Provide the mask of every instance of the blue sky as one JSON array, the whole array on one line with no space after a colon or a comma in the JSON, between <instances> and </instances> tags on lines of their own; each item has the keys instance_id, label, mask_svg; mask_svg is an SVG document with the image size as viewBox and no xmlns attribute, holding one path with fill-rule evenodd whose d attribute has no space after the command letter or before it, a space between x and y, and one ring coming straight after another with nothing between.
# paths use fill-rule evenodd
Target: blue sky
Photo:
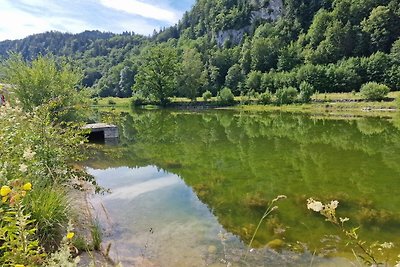
<instances>
[{"instance_id":1,"label":"blue sky","mask_svg":"<svg viewBox=\"0 0 400 267\"><path fill-rule=\"evenodd\" d=\"M196 0L85 0L0 0L0 41L8 39L20 39L32 34L53 30L64 32L77 33L86 30L93 30L108 31L119 33L126 31L132 31L136 33L147 35L152 33L154 29L158 29L161 27L173 25L178 22L184 12L190 9Z\"/></svg>"}]
</instances>

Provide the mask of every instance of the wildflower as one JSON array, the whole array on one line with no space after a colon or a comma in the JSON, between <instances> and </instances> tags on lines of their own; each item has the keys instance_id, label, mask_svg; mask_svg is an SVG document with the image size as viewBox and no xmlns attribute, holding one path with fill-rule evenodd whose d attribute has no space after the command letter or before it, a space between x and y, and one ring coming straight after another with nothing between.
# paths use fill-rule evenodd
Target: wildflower
<instances>
[{"instance_id":1,"label":"wildflower","mask_svg":"<svg viewBox=\"0 0 400 267\"><path fill-rule=\"evenodd\" d=\"M27 168L28 166L24 164L21 164L19 170L19 171L23 172L23 173L27 171Z\"/></svg>"},{"instance_id":2,"label":"wildflower","mask_svg":"<svg viewBox=\"0 0 400 267\"><path fill-rule=\"evenodd\" d=\"M25 267L25 265L21 264L15 264L14 267Z\"/></svg>"},{"instance_id":3,"label":"wildflower","mask_svg":"<svg viewBox=\"0 0 400 267\"><path fill-rule=\"evenodd\" d=\"M316 212L321 212L319 211L323 210L324 206L321 202L317 201L315 201L315 200L311 198L307 200L307 208L312 210Z\"/></svg>"},{"instance_id":4,"label":"wildflower","mask_svg":"<svg viewBox=\"0 0 400 267\"><path fill-rule=\"evenodd\" d=\"M7 196L11 191L11 188L8 186L2 186L0 190L0 195L3 197Z\"/></svg>"},{"instance_id":5,"label":"wildflower","mask_svg":"<svg viewBox=\"0 0 400 267\"><path fill-rule=\"evenodd\" d=\"M271 208L270 211L271 212L278 209L278 206L275 206Z\"/></svg>"},{"instance_id":6,"label":"wildflower","mask_svg":"<svg viewBox=\"0 0 400 267\"><path fill-rule=\"evenodd\" d=\"M2 198L2 203L4 203L9 199L7 198L9 197L5 196L3 197Z\"/></svg>"},{"instance_id":7,"label":"wildflower","mask_svg":"<svg viewBox=\"0 0 400 267\"><path fill-rule=\"evenodd\" d=\"M285 195L278 195L274 200L273 198L272 203L278 201L282 199L286 199L288 197Z\"/></svg>"},{"instance_id":8,"label":"wildflower","mask_svg":"<svg viewBox=\"0 0 400 267\"><path fill-rule=\"evenodd\" d=\"M332 200L330 204L327 205L329 209L334 209L332 210L336 209L339 203L337 200Z\"/></svg>"},{"instance_id":9,"label":"wildflower","mask_svg":"<svg viewBox=\"0 0 400 267\"><path fill-rule=\"evenodd\" d=\"M72 239L74 236L74 232L68 232L66 237L68 238L66 239Z\"/></svg>"},{"instance_id":10,"label":"wildflower","mask_svg":"<svg viewBox=\"0 0 400 267\"><path fill-rule=\"evenodd\" d=\"M28 191L30 191L32 189L32 185L29 181L27 184L26 182L23 186L23 190Z\"/></svg>"},{"instance_id":11,"label":"wildflower","mask_svg":"<svg viewBox=\"0 0 400 267\"><path fill-rule=\"evenodd\" d=\"M341 217L339 218L341 223L343 224L344 222L349 221L349 218L347 217L343 218Z\"/></svg>"},{"instance_id":12,"label":"wildflower","mask_svg":"<svg viewBox=\"0 0 400 267\"><path fill-rule=\"evenodd\" d=\"M10 205L13 205L11 206L15 205L15 204L20 202L21 196L18 194L14 195L10 198Z\"/></svg>"},{"instance_id":13,"label":"wildflower","mask_svg":"<svg viewBox=\"0 0 400 267\"><path fill-rule=\"evenodd\" d=\"M34 152L30 149L32 148L29 148L25 150L23 156L23 158L28 159L26 160L31 160L36 154L36 152Z\"/></svg>"}]
</instances>

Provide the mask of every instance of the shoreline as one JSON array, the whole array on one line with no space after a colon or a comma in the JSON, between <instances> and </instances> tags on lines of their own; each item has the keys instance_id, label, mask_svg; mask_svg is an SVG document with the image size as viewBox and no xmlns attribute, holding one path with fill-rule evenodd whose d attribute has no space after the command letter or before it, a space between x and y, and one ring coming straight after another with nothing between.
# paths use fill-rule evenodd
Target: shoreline
<instances>
[{"instance_id":1,"label":"shoreline","mask_svg":"<svg viewBox=\"0 0 400 267\"><path fill-rule=\"evenodd\" d=\"M95 216L95 212L94 208L89 199L91 195L95 193L89 189L80 190L76 189L72 189L69 193L69 197L71 200L71 205L76 214L74 217L74 225L75 231L79 237L85 241L89 247L93 242L93 237L91 231L91 229L96 221ZM77 256L80 260L78 264L79 267L83 267L90 266L90 264L94 264L94 266L102 267L115 266L119 266L107 255L101 241L100 250L90 249L83 250L79 251Z\"/></svg>"},{"instance_id":2,"label":"shoreline","mask_svg":"<svg viewBox=\"0 0 400 267\"><path fill-rule=\"evenodd\" d=\"M174 103L165 108L157 106L145 106L137 107L132 109L129 105L93 105L91 108L109 111L109 110L116 111L136 110L140 111L153 110L180 110L197 111L218 110L222 110L264 112L284 112L304 114L312 114L328 116L357 117L379 117L392 118L399 114L399 108L395 106L395 102L368 102L364 101L362 102L315 102L308 104L295 104L278 106L272 105L264 105L252 104L246 105L240 104L228 106L208 105L195 105Z\"/></svg>"},{"instance_id":3,"label":"shoreline","mask_svg":"<svg viewBox=\"0 0 400 267\"><path fill-rule=\"evenodd\" d=\"M170 103L165 107L159 106L154 102L150 102L146 104L135 106L132 105L132 98L104 97L106 98L94 98L91 107L91 108L122 111L131 110L148 110L169 109L198 111L219 109L223 109L245 111L270 111L304 113L333 114L334 116L342 114L346 116L352 115L366 117L393 117L400 108L400 91L393 91L382 101L368 101L361 96L360 93L322 93L314 94L310 103L295 103L287 105L263 104L259 104L257 98L239 97L235 97L234 101L230 104L223 104L218 102L215 96L205 102L203 98L199 97L193 102L186 98L178 98L176 97L170 98Z\"/></svg>"}]
</instances>

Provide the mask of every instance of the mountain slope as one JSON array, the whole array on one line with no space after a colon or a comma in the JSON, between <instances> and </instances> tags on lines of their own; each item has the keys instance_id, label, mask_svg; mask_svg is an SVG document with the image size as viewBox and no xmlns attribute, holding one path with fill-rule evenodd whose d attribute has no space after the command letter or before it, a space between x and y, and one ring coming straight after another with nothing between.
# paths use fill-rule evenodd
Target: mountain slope
<instances>
[{"instance_id":1,"label":"mountain slope","mask_svg":"<svg viewBox=\"0 0 400 267\"><path fill-rule=\"evenodd\" d=\"M202 75L200 86L197 90L197 95L201 95L205 90L209 90L215 95L224 87L228 87L236 94L247 94L254 91L263 92L267 90L273 92L284 87L292 86L298 88L301 82L310 83L317 91L336 92L359 90L363 83L373 81L386 84L393 89L400 89L400 70L399 65L400 37L400 4L398 0L197 0L192 9L186 13L176 25L162 30L149 38L128 33L121 35L96 32L86 32L76 35L52 32L28 37L22 40L0 42L0 54L6 57L8 49L23 54L24 58L31 59L40 54L51 53L61 56L69 56L77 60L85 71L84 85L95 88L98 96L129 96L141 61L140 56L146 47L162 43L175 48L183 66L192 64L184 54L190 50ZM185 73L177 78L182 82L173 95L184 96Z\"/></svg>"}]
</instances>

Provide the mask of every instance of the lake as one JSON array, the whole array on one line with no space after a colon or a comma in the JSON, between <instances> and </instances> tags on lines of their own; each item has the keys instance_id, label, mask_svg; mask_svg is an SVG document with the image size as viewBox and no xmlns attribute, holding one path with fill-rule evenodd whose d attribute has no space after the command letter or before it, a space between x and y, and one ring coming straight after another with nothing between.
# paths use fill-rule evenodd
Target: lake
<instances>
[{"instance_id":1,"label":"lake","mask_svg":"<svg viewBox=\"0 0 400 267\"><path fill-rule=\"evenodd\" d=\"M337 217L350 218L345 224L346 229L358 227L358 239L371 243L393 242L396 247L381 251L373 247L378 258L398 258L400 241L400 125L398 121L380 118L345 118L284 113L224 111L220 110L197 112L155 110L123 113L118 120L121 137L118 146L103 145L87 164L87 169L103 187L110 189L111 193L94 196L91 200L97 212L98 218L105 232L103 239L105 247L110 244L110 257L131 266L343 266L356 262L353 252L363 254L353 245L346 246L347 238L338 227L324 220L323 216L307 209L307 199L311 197L324 203L338 199ZM248 244L270 201L279 195L288 197L273 204L280 207L263 220L249 251Z\"/></svg>"}]
</instances>

